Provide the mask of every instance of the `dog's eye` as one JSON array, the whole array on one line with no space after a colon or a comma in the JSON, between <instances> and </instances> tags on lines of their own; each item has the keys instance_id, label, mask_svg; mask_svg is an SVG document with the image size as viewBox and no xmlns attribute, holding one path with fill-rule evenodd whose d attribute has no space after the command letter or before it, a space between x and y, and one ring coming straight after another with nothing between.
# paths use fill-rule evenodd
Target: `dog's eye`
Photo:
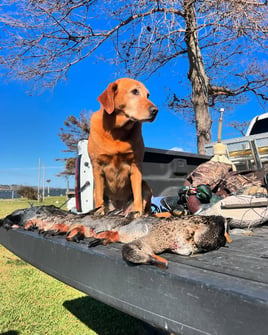
<instances>
[{"instance_id":1,"label":"dog's eye","mask_svg":"<svg viewBox=\"0 0 268 335\"><path fill-rule=\"evenodd\" d=\"M138 89L134 89L130 92L132 92L132 94L137 95L139 95L139 93Z\"/></svg>"}]
</instances>

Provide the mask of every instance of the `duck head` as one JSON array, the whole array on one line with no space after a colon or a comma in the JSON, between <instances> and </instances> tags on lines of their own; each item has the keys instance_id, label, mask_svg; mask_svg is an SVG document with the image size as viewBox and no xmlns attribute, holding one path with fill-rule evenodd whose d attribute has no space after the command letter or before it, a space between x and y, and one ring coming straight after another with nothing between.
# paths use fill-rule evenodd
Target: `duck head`
<instances>
[{"instance_id":1,"label":"duck head","mask_svg":"<svg viewBox=\"0 0 268 335\"><path fill-rule=\"evenodd\" d=\"M227 220L221 216L200 216L195 218L197 218L201 221L199 226L195 233L194 237L194 241L198 249L203 252L216 249L225 246L226 242L226 232L228 228L227 225Z\"/></svg>"},{"instance_id":2,"label":"duck head","mask_svg":"<svg viewBox=\"0 0 268 335\"><path fill-rule=\"evenodd\" d=\"M124 245L123 244L122 251L122 255L125 260L136 264L148 264L155 265L161 268L166 269L168 266L168 261L165 259L159 256L154 254L152 249L150 245L141 239L138 239L131 242Z\"/></svg>"}]
</instances>

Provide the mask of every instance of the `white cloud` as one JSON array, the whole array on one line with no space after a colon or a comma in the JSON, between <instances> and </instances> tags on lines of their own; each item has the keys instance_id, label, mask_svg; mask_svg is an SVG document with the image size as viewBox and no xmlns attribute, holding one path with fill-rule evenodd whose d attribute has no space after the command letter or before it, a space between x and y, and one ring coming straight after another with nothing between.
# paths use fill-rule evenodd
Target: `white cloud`
<instances>
[{"instance_id":1,"label":"white cloud","mask_svg":"<svg viewBox=\"0 0 268 335\"><path fill-rule=\"evenodd\" d=\"M174 147L168 150L179 151L184 151L184 149L182 148L176 147Z\"/></svg>"}]
</instances>

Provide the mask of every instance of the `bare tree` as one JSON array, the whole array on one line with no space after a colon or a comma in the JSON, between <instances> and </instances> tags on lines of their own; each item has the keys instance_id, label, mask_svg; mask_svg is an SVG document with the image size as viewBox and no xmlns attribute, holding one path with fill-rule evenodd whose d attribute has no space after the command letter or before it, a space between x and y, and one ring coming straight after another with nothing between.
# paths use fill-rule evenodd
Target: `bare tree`
<instances>
[{"instance_id":1,"label":"bare tree","mask_svg":"<svg viewBox=\"0 0 268 335\"><path fill-rule=\"evenodd\" d=\"M44 86L50 87L66 76L70 67L94 53L100 56L103 52L103 59L113 59L119 66L124 65L124 72L134 77L150 76L161 68L177 70L179 81L184 79L181 69L181 62L188 60L189 96L181 96L179 88L169 96L169 106L194 120L196 126L198 151L204 154L204 144L211 141L211 118L209 107L216 108L219 103L242 102L250 92L256 95L260 100L266 101L267 73L264 62L267 27L267 1L261 0L159 0L151 1L145 0L133 1L61 0L54 1L42 0L2 0L0 4L0 27L5 35L0 41L0 63L6 66L9 75L33 81L38 85L41 81Z\"/></svg>"},{"instance_id":2,"label":"bare tree","mask_svg":"<svg viewBox=\"0 0 268 335\"><path fill-rule=\"evenodd\" d=\"M234 121L230 123L229 124L229 125L241 133L242 136L245 136L246 132L247 129L250 123L250 121L244 121L242 122Z\"/></svg>"},{"instance_id":3,"label":"bare tree","mask_svg":"<svg viewBox=\"0 0 268 335\"><path fill-rule=\"evenodd\" d=\"M64 127L61 127L58 135L67 148L67 149L62 152L71 154L71 157L59 158L58 157L57 161L65 161L65 167L64 171L59 174L62 175L75 175L75 164L77 153L77 147L79 140L83 139L87 139L89 135L89 112L82 110L78 118L72 115L67 117L67 118L64 122Z\"/></svg>"}]
</instances>

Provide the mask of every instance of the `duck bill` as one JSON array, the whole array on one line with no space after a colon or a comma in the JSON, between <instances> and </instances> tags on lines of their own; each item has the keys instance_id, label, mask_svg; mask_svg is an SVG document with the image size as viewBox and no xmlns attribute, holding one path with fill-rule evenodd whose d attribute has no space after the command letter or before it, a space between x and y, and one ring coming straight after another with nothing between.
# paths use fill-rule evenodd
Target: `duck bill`
<instances>
[{"instance_id":1,"label":"duck bill","mask_svg":"<svg viewBox=\"0 0 268 335\"><path fill-rule=\"evenodd\" d=\"M168 267L168 261L165 259L157 255L152 255L150 258L150 264L155 265L160 268L163 269L167 269Z\"/></svg>"}]
</instances>

